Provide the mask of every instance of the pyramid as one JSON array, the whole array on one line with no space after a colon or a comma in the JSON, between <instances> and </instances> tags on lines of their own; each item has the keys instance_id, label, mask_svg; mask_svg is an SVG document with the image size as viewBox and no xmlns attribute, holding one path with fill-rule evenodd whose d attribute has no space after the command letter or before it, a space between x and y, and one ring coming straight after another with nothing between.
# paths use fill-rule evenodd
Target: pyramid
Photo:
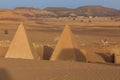
<instances>
[{"instance_id":1,"label":"pyramid","mask_svg":"<svg viewBox=\"0 0 120 80\"><path fill-rule=\"evenodd\" d=\"M50 59L52 61L58 60L73 61L86 61L85 55L82 53L76 45L75 42L75 38L74 40L73 35L69 26L67 25L66 25L63 31L59 41Z\"/></svg>"},{"instance_id":2,"label":"pyramid","mask_svg":"<svg viewBox=\"0 0 120 80\"><path fill-rule=\"evenodd\" d=\"M29 59L38 59L38 56L36 51L33 46L31 41L30 40L29 36L27 34L24 26L22 22L19 26L13 39L7 53L5 57L8 58L14 58Z\"/></svg>"}]
</instances>

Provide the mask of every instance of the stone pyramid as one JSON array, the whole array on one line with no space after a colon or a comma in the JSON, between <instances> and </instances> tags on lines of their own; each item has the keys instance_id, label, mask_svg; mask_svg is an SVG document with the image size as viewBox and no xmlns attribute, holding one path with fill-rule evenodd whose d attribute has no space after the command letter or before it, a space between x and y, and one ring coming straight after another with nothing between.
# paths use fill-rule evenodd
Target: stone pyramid
<instances>
[{"instance_id":1,"label":"stone pyramid","mask_svg":"<svg viewBox=\"0 0 120 80\"><path fill-rule=\"evenodd\" d=\"M33 46L31 41L30 40L29 36L27 34L24 26L22 22L19 26L13 39L7 53L5 57L8 58L14 58L29 59L38 59L38 56L36 51Z\"/></svg>"},{"instance_id":2,"label":"stone pyramid","mask_svg":"<svg viewBox=\"0 0 120 80\"><path fill-rule=\"evenodd\" d=\"M69 26L67 25L66 25L63 31L59 41L50 59L51 60L53 61L58 60L73 61L86 61L86 59L83 53L81 53L81 52L78 47L77 47L75 43L75 38L74 40L73 35Z\"/></svg>"}]
</instances>

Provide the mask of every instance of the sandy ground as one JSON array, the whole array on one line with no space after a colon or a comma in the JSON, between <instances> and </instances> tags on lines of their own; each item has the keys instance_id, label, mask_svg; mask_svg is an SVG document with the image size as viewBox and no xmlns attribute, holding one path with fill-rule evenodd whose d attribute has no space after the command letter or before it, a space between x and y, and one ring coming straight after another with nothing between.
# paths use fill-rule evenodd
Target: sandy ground
<instances>
[{"instance_id":1,"label":"sandy ground","mask_svg":"<svg viewBox=\"0 0 120 80\"><path fill-rule=\"evenodd\" d=\"M0 74L2 73L3 76L5 76L5 78L1 80L119 80L120 78L119 76L120 72L120 65L106 64L87 63L83 63L69 62L59 62L43 61L26 60L12 59L0 59ZM1 79L1 75L0 77Z\"/></svg>"},{"instance_id":2,"label":"sandy ground","mask_svg":"<svg viewBox=\"0 0 120 80\"><path fill-rule=\"evenodd\" d=\"M29 20L23 21L25 26L27 30L27 32L30 36L32 41L37 45L47 45L54 49L59 39L63 29L66 24L68 24L71 28L73 33L76 40L75 41L80 49L85 49L87 53L87 61L92 62L112 62L113 64L113 56L109 53L111 53L111 49L115 46L120 44L120 22L112 21L109 18L105 20L103 18L95 19L91 19L92 22L86 22L90 19L87 19L83 22L81 22L81 20L70 20L62 18L60 19L56 19L50 18L52 19L44 18L43 19L35 20ZM11 41L13 37L20 22L16 21L0 21L0 40L2 41L7 40ZM41 47L38 47L37 50L39 55L43 55L43 59L47 57L47 61L49 59L51 54L53 50L51 48L50 51L45 50L43 50L47 52L45 55L44 53L41 53ZM0 54L1 57L4 57L9 46L10 45L4 43L4 47L2 43ZM105 38L108 42L108 44L104 46L102 42ZM8 34L5 34L5 30L7 29L8 30ZM5 45L7 45L7 47L5 47ZM49 52L51 53L47 54L47 53Z\"/></svg>"},{"instance_id":3,"label":"sandy ground","mask_svg":"<svg viewBox=\"0 0 120 80\"><path fill-rule=\"evenodd\" d=\"M81 20L77 20L73 21L74 20L58 19L48 19L44 19L34 20L30 20L24 21L24 24L27 29L27 33L29 34L38 53L42 60L32 60L12 59L5 59L4 57L9 47L11 41L13 37L20 22L16 21L0 21L0 80L120 80L119 73L120 75L120 65L118 64L113 64L114 62L114 58L112 54L111 55L111 50L115 48L116 46L120 47L120 22L117 22L109 20L109 17L107 20L99 19L92 19L91 18L92 22L86 22L90 19L88 19L84 22L81 22ZM86 63L79 62L55 61L49 61L51 55L58 41L65 24L67 24L72 27L71 28L75 38L75 42L77 43L79 48L83 51L85 50L86 56L88 62ZM104 45L100 40L104 40L105 38L108 42L108 44ZM7 30L8 34L5 34L5 30Z\"/></svg>"}]
</instances>

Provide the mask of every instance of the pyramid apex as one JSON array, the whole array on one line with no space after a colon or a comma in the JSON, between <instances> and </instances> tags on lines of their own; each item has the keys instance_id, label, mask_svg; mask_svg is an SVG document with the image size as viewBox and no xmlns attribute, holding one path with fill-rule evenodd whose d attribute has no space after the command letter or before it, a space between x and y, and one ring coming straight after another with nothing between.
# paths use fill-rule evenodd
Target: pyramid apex
<instances>
[{"instance_id":1,"label":"pyramid apex","mask_svg":"<svg viewBox=\"0 0 120 80\"><path fill-rule=\"evenodd\" d=\"M69 25L65 25L64 29L62 30L65 31L70 30L71 32L71 29Z\"/></svg>"},{"instance_id":2,"label":"pyramid apex","mask_svg":"<svg viewBox=\"0 0 120 80\"><path fill-rule=\"evenodd\" d=\"M65 25L65 28L69 28L70 26L69 25Z\"/></svg>"},{"instance_id":3,"label":"pyramid apex","mask_svg":"<svg viewBox=\"0 0 120 80\"><path fill-rule=\"evenodd\" d=\"M24 22L21 22L18 24L24 26Z\"/></svg>"},{"instance_id":4,"label":"pyramid apex","mask_svg":"<svg viewBox=\"0 0 120 80\"><path fill-rule=\"evenodd\" d=\"M68 23L67 25L66 23L65 27L69 27Z\"/></svg>"}]
</instances>

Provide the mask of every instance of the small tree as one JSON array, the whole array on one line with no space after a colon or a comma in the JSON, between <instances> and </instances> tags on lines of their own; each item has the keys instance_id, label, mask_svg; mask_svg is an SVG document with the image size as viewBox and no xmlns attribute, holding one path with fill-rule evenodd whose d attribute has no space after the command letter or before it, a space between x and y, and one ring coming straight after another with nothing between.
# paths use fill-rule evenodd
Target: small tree
<instances>
[{"instance_id":1,"label":"small tree","mask_svg":"<svg viewBox=\"0 0 120 80\"><path fill-rule=\"evenodd\" d=\"M84 22L82 19L81 22Z\"/></svg>"},{"instance_id":2,"label":"small tree","mask_svg":"<svg viewBox=\"0 0 120 80\"><path fill-rule=\"evenodd\" d=\"M8 34L8 30L6 28L4 31L4 34Z\"/></svg>"},{"instance_id":3,"label":"small tree","mask_svg":"<svg viewBox=\"0 0 120 80\"><path fill-rule=\"evenodd\" d=\"M90 20L87 22L91 23L93 21Z\"/></svg>"}]
</instances>

